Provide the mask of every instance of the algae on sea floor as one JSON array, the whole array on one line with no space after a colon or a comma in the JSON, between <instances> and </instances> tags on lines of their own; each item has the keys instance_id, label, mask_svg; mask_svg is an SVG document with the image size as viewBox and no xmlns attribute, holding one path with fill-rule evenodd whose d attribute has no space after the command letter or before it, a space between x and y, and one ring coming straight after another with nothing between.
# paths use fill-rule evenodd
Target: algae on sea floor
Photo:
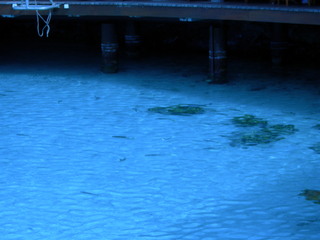
<instances>
[{"instance_id":1,"label":"algae on sea floor","mask_svg":"<svg viewBox=\"0 0 320 240\"><path fill-rule=\"evenodd\" d=\"M317 124L312 127L315 129L320 130L320 124Z\"/></svg>"},{"instance_id":2,"label":"algae on sea floor","mask_svg":"<svg viewBox=\"0 0 320 240\"><path fill-rule=\"evenodd\" d=\"M320 204L320 191L318 190L314 190L306 189L304 190L298 195L303 196L307 199L306 200L312 201L316 204Z\"/></svg>"},{"instance_id":3,"label":"algae on sea floor","mask_svg":"<svg viewBox=\"0 0 320 240\"><path fill-rule=\"evenodd\" d=\"M112 138L125 139L130 139L130 140L134 139L134 138L121 135L115 135L113 136L112 137Z\"/></svg>"},{"instance_id":4,"label":"algae on sea floor","mask_svg":"<svg viewBox=\"0 0 320 240\"><path fill-rule=\"evenodd\" d=\"M276 134L281 135L289 135L293 134L297 131L298 131L295 127L295 126L291 124L285 125L287 124L277 124L269 126L268 125L268 129Z\"/></svg>"},{"instance_id":5,"label":"algae on sea floor","mask_svg":"<svg viewBox=\"0 0 320 240\"><path fill-rule=\"evenodd\" d=\"M232 120L232 121L236 126L245 127L249 127L258 126L262 127L267 125L268 123L267 121L261 118L257 118L256 116L248 114L244 114L246 115L235 117Z\"/></svg>"},{"instance_id":6,"label":"algae on sea floor","mask_svg":"<svg viewBox=\"0 0 320 240\"><path fill-rule=\"evenodd\" d=\"M320 142L318 142L309 147L309 149L315 150L314 151L318 154L320 154Z\"/></svg>"},{"instance_id":7,"label":"algae on sea floor","mask_svg":"<svg viewBox=\"0 0 320 240\"><path fill-rule=\"evenodd\" d=\"M181 115L186 116L198 114L201 114L205 112L204 108L202 106L193 104L177 104L179 105L174 105L166 107L157 107L149 108L148 111L162 114L169 115Z\"/></svg>"},{"instance_id":8,"label":"algae on sea floor","mask_svg":"<svg viewBox=\"0 0 320 240\"><path fill-rule=\"evenodd\" d=\"M261 144L266 144L278 141L284 139L283 135L289 135L294 134L297 130L294 125L290 124L281 124L269 125L267 120L262 119L250 114L244 114L246 115L235 117L231 120L236 126L240 127L244 127L249 131L243 132L236 132L231 138L231 146L240 146L238 145L247 146L255 146Z\"/></svg>"},{"instance_id":9,"label":"algae on sea floor","mask_svg":"<svg viewBox=\"0 0 320 240\"><path fill-rule=\"evenodd\" d=\"M284 137L282 137L278 134L266 128L263 129L259 130L249 134L243 134L240 139L242 145L249 146L254 146L260 144L266 144L270 143L284 139Z\"/></svg>"}]
</instances>

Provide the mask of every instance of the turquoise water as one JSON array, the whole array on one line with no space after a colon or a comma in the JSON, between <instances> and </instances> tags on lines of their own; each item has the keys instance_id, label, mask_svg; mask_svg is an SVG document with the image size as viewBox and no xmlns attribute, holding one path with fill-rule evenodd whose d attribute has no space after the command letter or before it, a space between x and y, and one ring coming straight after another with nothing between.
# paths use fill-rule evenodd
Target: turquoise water
<instances>
[{"instance_id":1,"label":"turquoise water","mask_svg":"<svg viewBox=\"0 0 320 240\"><path fill-rule=\"evenodd\" d=\"M5 62L0 68L0 166L0 227L1 239L70 239L121 240L126 239L189 240L316 240L320 239L320 205L307 200L299 194L306 189L320 190L320 155L309 148L319 141L319 130L313 127L319 123L319 89L316 83L318 71L311 69L291 69L274 73L263 63L231 61L230 83L223 85L208 85L204 80L204 62L178 59L150 58L122 63L120 73L105 75L99 72L98 64L99 60L92 55L77 55L71 50L64 50L65 56L50 52L43 60L43 54ZM294 124L298 131L275 142L253 146L232 143L232 139L254 129L236 126L231 119L249 113L266 120L271 124ZM205 108L205 113L191 116L163 115L147 111L151 107L170 106L178 104L199 104Z\"/></svg>"}]
</instances>

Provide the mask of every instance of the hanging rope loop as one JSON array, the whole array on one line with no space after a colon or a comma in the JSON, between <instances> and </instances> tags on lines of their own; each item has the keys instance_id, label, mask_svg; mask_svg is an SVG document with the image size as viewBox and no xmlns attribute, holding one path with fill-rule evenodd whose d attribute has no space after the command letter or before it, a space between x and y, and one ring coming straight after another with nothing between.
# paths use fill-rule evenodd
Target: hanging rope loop
<instances>
[{"instance_id":1,"label":"hanging rope loop","mask_svg":"<svg viewBox=\"0 0 320 240\"><path fill-rule=\"evenodd\" d=\"M37 0L20 0L20 4L13 4L12 6L14 10L33 10L36 12L37 28L37 32L40 37L46 36L47 37L49 36L50 28L50 23L52 15L52 9L57 8L59 8L61 4L55 3L54 4L53 0L47 0L50 2L46 4L42 3L38 3ZM40 12L45 10L49 12L46 18L41 15ZM42 23L45 24L41 28Z\"/></svg>"},{"instance_id":2,"label":"hanging rope loop","mask_svg":"<svg viewBox=\"0 0 320 240\"><path fill-rule=\"evenodd\" d=\"M48 15L46 19L39 13L39 10L36 10L37 26L37 32L40 37L43 37L46 29L46 37L50 36L49 35L50 29L50 24L52 13L50 9ZM40 25L40 21L41 21L45 24L44 25L41 29Z\"/></svg>"}]
</instances>

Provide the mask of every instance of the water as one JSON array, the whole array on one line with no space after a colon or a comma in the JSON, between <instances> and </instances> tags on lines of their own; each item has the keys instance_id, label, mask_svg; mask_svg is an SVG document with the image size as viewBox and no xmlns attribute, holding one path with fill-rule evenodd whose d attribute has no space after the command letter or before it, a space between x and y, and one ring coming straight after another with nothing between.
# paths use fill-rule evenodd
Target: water
<instances>
[{"instance_id":1,"label":"water","mask_svg":"<svg viewBox=\"0 0 320 240\"><path fill-rule=\"evenodd\" d=\"M122 63L120 74L105 75L99 72L99 59L92 55L64 49L64 56L55 50L37 54L27 57L24 51L14 60L3 61L0 70L0 157L1 172L0 179L0 227L1 239L100 239L121 240L126 239L189 240L284 240L320 240L320 206L298 195L305 189L319 189L320 156L309 147L318 141L319 130L312 127L319 123L319 89L316 83L318 71L311 69L292 69L280 74L267 70L268 64L233 61L231 65L230 83L226 85L208 85L204 80L204 62L178 59L152 58ZM294 124L299 131L277 142L255 146L230 146L230 137L238 132L247 130L232 124L232 117L251 114L268 120L270 124ZM148 112L149 108L176 104L200 104L205 106L207 113L191 116L172 116Z\"/></svg>"}]
</instances>

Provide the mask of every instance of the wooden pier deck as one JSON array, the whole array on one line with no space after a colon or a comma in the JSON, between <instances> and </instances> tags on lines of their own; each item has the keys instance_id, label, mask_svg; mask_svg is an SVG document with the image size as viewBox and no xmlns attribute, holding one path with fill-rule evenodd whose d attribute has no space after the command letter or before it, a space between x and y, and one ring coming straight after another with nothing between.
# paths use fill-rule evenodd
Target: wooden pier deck
<instances>
[{"instance_id":1,"label":"wooden pier deck","mask_svg":"<svg viewBox=\"0 0 320 240\"><path fill-rule=\"evenodd\" d=\"M221 20L244 21L282 23L299 24L320 25L320 6L296 5L279 5L266 2L262 3L255 2L247 4L243 2L226 2L218 3L202 1L198 1L194 2L190 1L101 1L67 1L55 0L54 3L61 3L61 7L53 10L53 15L69 17L82 17L86 16L93 17L120 17L143 18L164 18L185 21L208 20ZM22 3L19 1L0 1L0 17L16 17L30 15L34 15L34 11L22 11L13 9L11 5Z\"/></svg>"}]
</instances>

